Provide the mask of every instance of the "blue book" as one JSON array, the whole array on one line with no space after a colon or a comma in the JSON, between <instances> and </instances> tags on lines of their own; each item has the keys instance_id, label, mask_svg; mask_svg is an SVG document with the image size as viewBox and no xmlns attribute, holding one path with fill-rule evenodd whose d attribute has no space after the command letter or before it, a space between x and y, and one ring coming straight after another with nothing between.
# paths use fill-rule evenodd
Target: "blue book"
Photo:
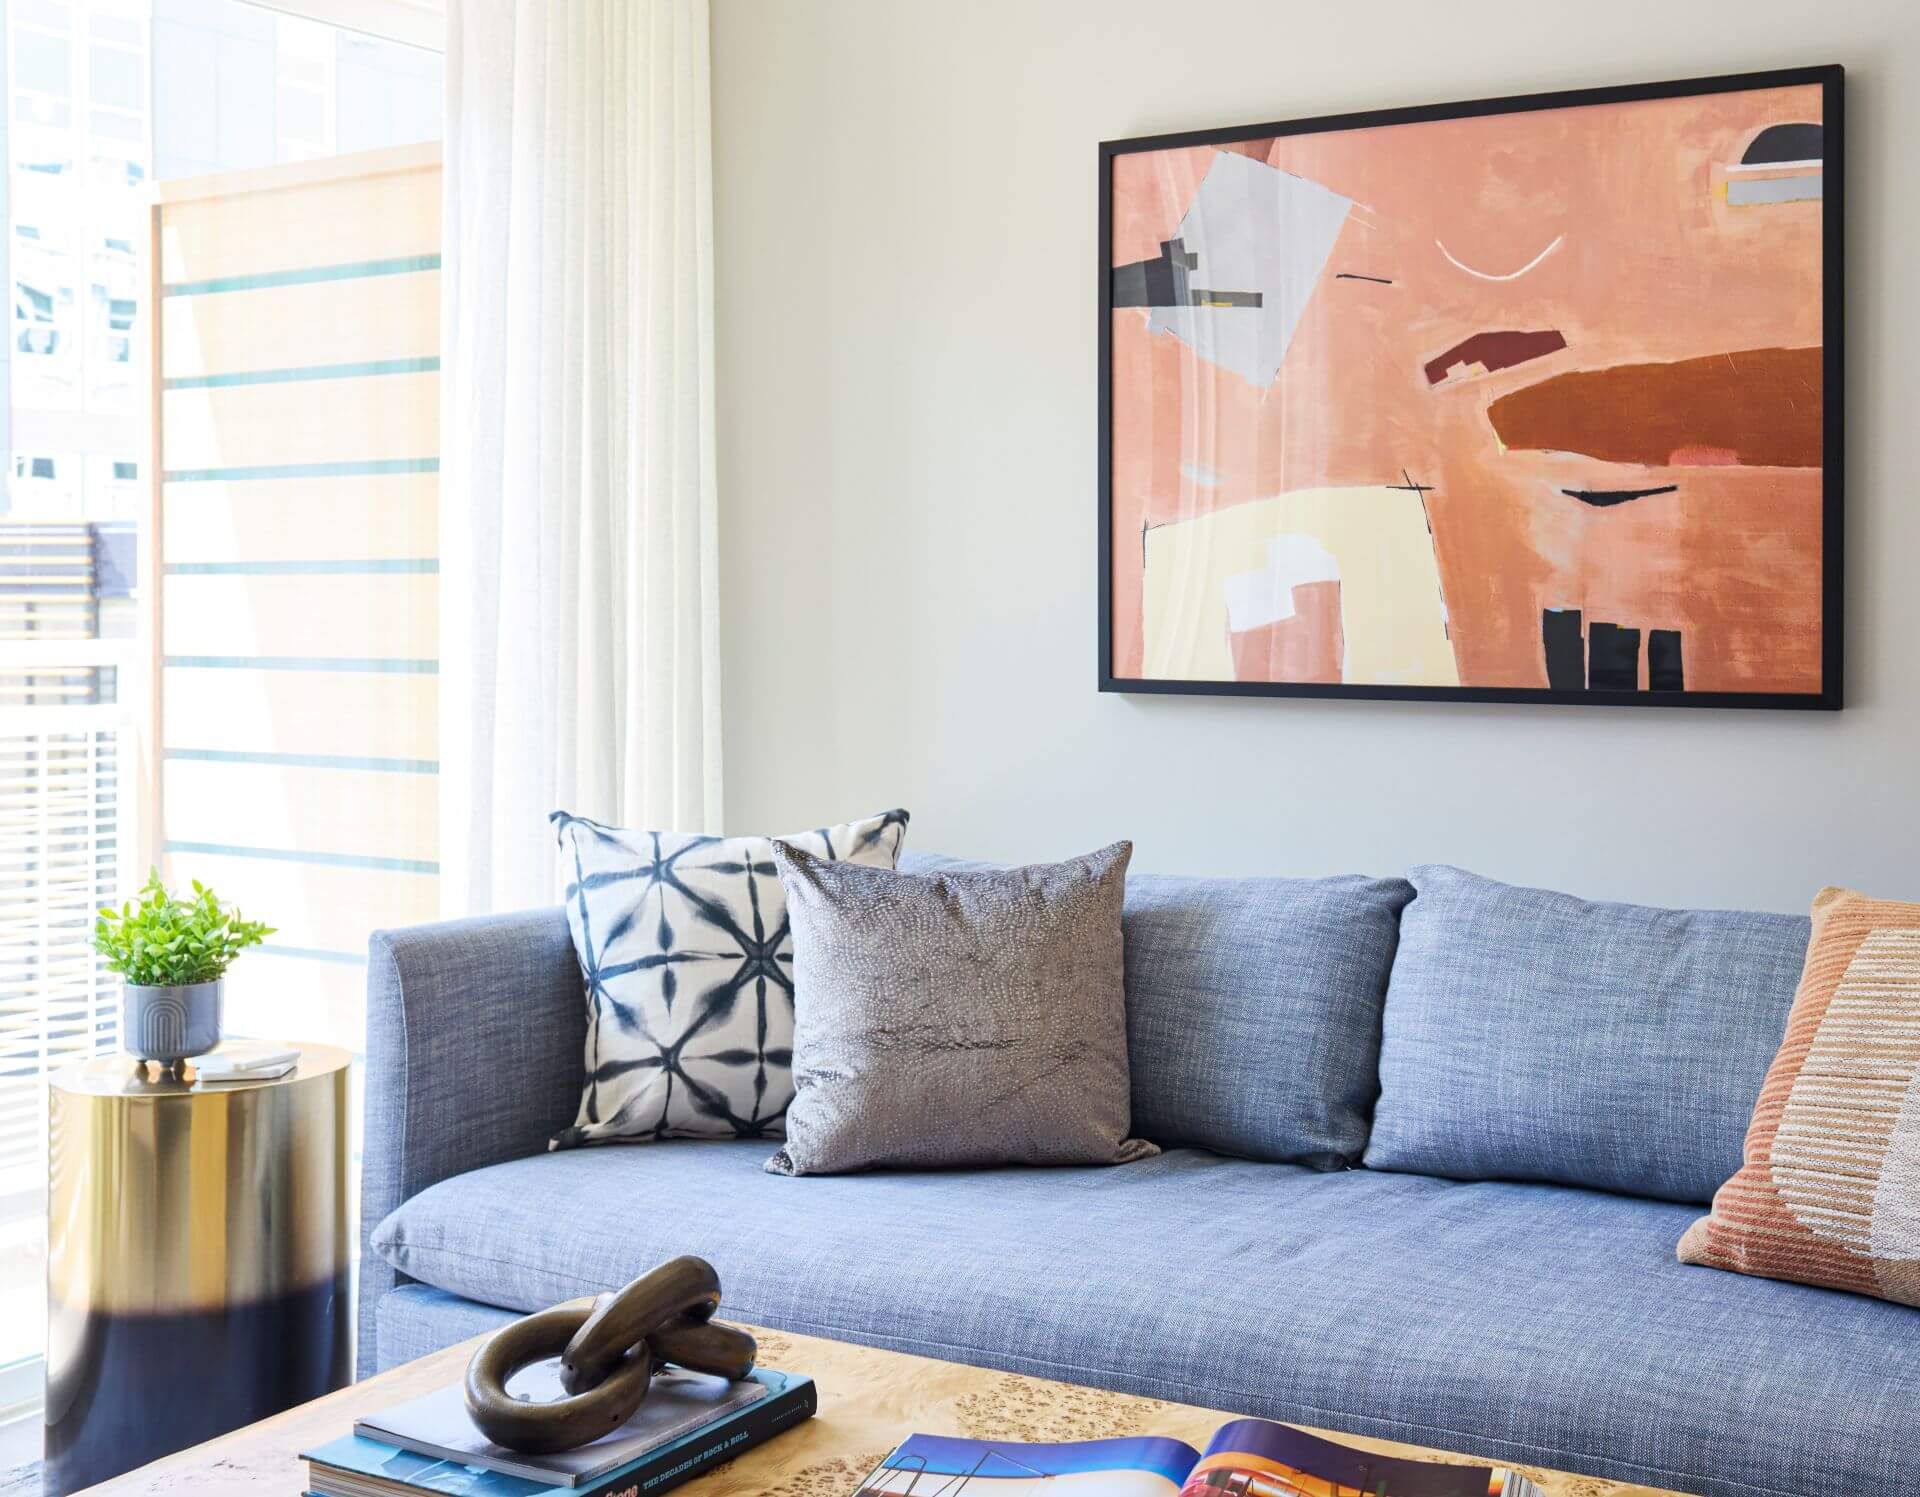
<instances>
[{"instance_id":1,"label":"blue book","mask_svg":"<svg viewBox=\"0 0 1920 1497\"><path fill-rule=\"evenodd\" d=\"M449 1497L655 1497L719 1463L735 1457L814 1414L818 1393L810 1377L757 1368L750 1376L765 1389L765 1395L582 1485L539 1481L407 1450L357 1435L346 1436L303 1454L309 1468L307 1489L315 1497L411 1497L415 1494L445 1494Z\"/></svg>"},{"instance_id":2,"label":"blue book","mask_svg":"<svg viewBox=\"0 0 1920 1497\"><path fill-rule=\"evenodd\" d=\"M426 1394L362 1416L351 1429L355 1436L464 1466L482 1467L545 1485L585 1486L767 1395L766 1385L750 1378L737 1381L668 1365L653 1378L647 1395L632 1416L619 1427L584 1445L558 1452L531 1454L496 1445L479 1430L467 1410L462 1382L450 1382ZM549 1404L567 1397L557 1358L545 1358L515 1372L505 1387L509 1395L533 1404Z\"/></svg>"}]
</instances>

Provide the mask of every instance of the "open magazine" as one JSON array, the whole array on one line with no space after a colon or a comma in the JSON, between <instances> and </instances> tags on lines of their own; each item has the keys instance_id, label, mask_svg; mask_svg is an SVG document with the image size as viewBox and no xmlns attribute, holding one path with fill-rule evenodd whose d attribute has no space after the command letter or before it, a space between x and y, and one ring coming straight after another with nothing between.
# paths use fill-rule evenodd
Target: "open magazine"
<instances>
[{"instance_id":1,"label":"open magazine","mask_svg":"<svg viewBox=\"0 0 1920 1497\"><path fill-rule=\"evenodd\" d=\"M1269 1421L1242 1418L1219 1427L1203 1453L1168 1437L1141 1436L1057 1444L1028 1444L913 1434L865 1479L855 1497L1039 1497L1261 1497L1544 1497L1538 1485L1508 1469L1376 1455Z\"/></svg>"}]
</instances>

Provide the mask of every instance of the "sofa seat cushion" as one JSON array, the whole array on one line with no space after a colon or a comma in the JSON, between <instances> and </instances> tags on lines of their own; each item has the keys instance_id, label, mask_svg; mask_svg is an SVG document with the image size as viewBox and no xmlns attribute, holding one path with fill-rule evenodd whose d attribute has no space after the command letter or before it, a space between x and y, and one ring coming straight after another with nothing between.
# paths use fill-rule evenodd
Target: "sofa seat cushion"
<instances>
[{"instance_id":1,"label":"sofa seat cushion","mask_svg":"<svg viewBox=\"0 0 1920 1497\"><path fill-rule=\"evenodd\" d=\"M694 1251L714 1261L726 1290L723 1316L1364 1434L1395 1437L1719 1497L1803 1497L1811 1491L1920 1490L1920 1310L1781 1282L1702 1272L1677 1263L1673 1247L1695 1210L1576 1189L1258 1164L1187 1150L1120 1167L784 1178L763 1172L765 1144L685 1141L654 1149L567 1152L491 1167L431 1186L377 1227L373 1249L401 1273L467 1299L524 1311L617 1286L667 1257Z\"/></svg>"},{"instance_id":2,"label":"sofa seat cushion","mask_svg":"<svg viewBox=\"0 0 1920 1497\"><path fill-rule=\"evenodd\" d=\"M1401 910L1414 895L1405 879L1348 875L1316 878L1200 877L1131 873L1128 880L1123 925L1133 1131L1158 1144L1335 1170L1360 1162L1378 1081L1381 1014L1396 948ZM907 854L901 868L915 872L993 867L929 854ZM1275 1068L1284 1066L1286 1085L1274 1085Z\"/></svg>"}]
</instances>

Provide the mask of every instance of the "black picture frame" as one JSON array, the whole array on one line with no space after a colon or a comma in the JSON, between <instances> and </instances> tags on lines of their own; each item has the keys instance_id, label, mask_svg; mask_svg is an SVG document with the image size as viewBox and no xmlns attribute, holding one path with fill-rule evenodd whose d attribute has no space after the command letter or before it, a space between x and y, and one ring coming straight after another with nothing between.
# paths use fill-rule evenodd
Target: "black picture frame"
<instances>
[{"instance_id":1,"label":"black picture frame","mask_svg":"<svg viewBox=\"0 0 1920 1497\"><path fill-rule=\"evenodd\" d=\"M1098 326L1097 471L1098 511L1098 690L1110 693L1682 708L1727 708L1838 711L1844 702L1844 220L1845 170L1844 66L1834 64L1333 114L1308 118L1102 141L1098 148ZM1119 155L1319 132L1810 85L1821 87L1823 106L1822 271L1823 374L1821 607L1822 621L1821 688L1816 693L1621 690L1181 680L1117 677L1113 669L1112 319L1113 169Z\"/></svg>"}]
</instances>

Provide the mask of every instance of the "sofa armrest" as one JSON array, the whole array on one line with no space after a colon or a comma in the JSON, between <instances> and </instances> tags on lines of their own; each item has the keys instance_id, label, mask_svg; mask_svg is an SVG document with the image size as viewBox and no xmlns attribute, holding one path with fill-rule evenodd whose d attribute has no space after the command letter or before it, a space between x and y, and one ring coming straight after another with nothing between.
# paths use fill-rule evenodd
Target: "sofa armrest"
<instances>
[{"instance_id":1,"label":"sofa armrest","mask_svg":"<svg viewBox=\"0 0 1920 1497\"><path fill-rule=\"evenodd\" d=\"M564 912L558 907L374 932L369 943L359 1298L359 1377L376 1371L373 1332L376 1304L400 1279L369 1250L370 1236L387 1215L425 1188L452 1175L542 1151L553 1133L575 1120L581 1091L586 1020L583 985Z\"/></svg>"}]
</instances>

